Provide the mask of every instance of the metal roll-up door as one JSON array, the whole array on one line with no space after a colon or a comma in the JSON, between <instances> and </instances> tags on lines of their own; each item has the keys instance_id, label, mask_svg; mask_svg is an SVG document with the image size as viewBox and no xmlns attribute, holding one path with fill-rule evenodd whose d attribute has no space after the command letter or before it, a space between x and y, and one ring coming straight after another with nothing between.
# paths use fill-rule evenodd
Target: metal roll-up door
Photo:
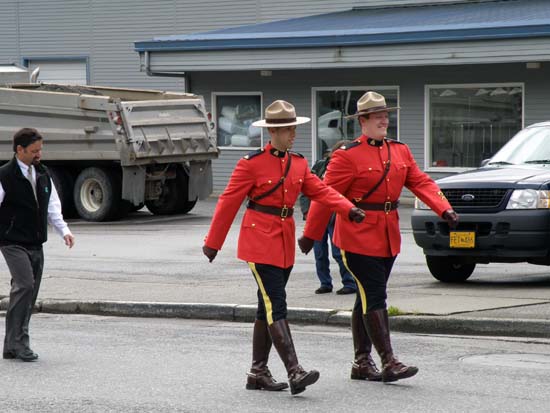
<instances>
[{"instance_id":1,"label":"metal roll-up door","mask_svg":"<svg viewBox=\"0 0 550 413\"><path fill-rule=\"evenodd\" d=\"M31 72L37 67L39 67L40 71L37 82L73 85L83 85L87 84L87 65L85 60L29 60L28 65Z\"/></svg>"}]
</instances>

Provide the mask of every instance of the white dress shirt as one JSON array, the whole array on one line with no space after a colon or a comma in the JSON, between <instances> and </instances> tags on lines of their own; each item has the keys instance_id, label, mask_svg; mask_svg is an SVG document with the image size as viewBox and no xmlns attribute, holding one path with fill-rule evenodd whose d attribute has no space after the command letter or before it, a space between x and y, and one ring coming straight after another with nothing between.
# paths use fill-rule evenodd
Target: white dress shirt
<instances>
[{"instance_id":1,"label":"white dress shirt","mask_svg":"<svg viewBox=\"0 0 550 413\"><path fill-rule=\"evenodd\" d=\"M52 186L48 206L47 216L49 224L53 226L57 233L63 237L71 233L66 222L64 221L61 209L61 202L52 179ZM24 163L17 159L18 164L24 177L27 177L29 166L31 169L31 171L34 182L36 182L36 170L32 165L28 166ZM5 198L5 192L0 181L0 206Z\"/></svg>"}]
</instances>

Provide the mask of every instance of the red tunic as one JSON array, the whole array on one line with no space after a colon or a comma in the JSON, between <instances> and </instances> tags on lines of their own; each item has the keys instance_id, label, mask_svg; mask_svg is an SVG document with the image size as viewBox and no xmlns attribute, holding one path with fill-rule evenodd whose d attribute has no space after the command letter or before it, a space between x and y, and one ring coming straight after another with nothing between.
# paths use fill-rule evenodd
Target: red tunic
<instances>
[{"instance_id":1,"label":"red tunic","mask_svg":"<svg viewBox=\"0 0 550 413\"><path fill-rule=\"evenodd\" d=\"M354 205L340 194L323 183L318 177L311 173L307 161L301 155L293 153L280 153L268 143L263 149L239 160L226 188L218 201L208 234L205 239L205 245L216 250L221 249L231 225L243 201L247 196L251 199L270 190L283 176L289 157L292 156L291 167L284 182L275 192L256 202L261 205L279 207L293 207L301 191L311 199L321 202L329 208L342 214L347 218L349 211ZM296 244L295 239L295 223L293 217L282 218L247 208L242 221L238 244L238 258L248 262L267 264L287 269L294 264Z\"/></svg>"},{"instance_id":2,"label":"red tunic","mask_svg":"<svg viewBox=\"0 0 550 413\"><path fill-rule=\"evenodd\" d=\"M363 135L345 148L337 150L332 156L323 181L332 187L349 199L360 198L373 188L382 176L388 156L388 147L386 143L381 146L374 146L368 143L368 138ZM384 181L364 202L371 203L381 203L398 200L403 187L406 187L428 205L440 217L444 211L452 208L434 181L418 167L407 145L393 140L386 140L391 151L390 169ZM396 256L400 251L401 237L399 227L399 216L397 210L392 210L387 214L383 211L365 211L366 218L361 224L351 223L337 216L334 234L334 243L343 250L368 256L385 257ZM323 205L313 202L309 211L304 231L305 236L317 240L321 239L331 214Z\"/></svg>"}]
</instances>

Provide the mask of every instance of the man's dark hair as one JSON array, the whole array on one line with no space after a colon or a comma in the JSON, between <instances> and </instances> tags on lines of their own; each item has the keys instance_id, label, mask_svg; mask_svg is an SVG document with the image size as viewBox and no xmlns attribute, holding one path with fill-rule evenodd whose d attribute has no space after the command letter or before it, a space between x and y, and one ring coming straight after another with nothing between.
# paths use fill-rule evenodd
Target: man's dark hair
<instances>
[{"instance_id":1,"label":"man's dark hair","mask_svg":"<svg viewBox=\"0 0 550 413\"><path fill-rule=\"evenodd\" d=\"M23 128L17 131L13 137L13 151L17 153L17 146L21 146L21 147L25 148L37 141L44 139L41 135L36 129L32 128Z\"/></svg>"}]
</instances>

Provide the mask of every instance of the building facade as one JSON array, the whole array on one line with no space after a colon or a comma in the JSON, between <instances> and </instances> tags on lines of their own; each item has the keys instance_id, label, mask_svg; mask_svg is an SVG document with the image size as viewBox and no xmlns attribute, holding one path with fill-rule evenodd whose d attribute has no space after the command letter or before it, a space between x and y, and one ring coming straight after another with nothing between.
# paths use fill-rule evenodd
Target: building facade
<instances>
[{"instance_id":1,"label":"building facade","mask_svg":"<svg viewBox=\"0 0 550 413\"><path fill-rule=\"evenodd\" d=\"M420 166L435 178L478 166L482 160L491 156L523 126L549 119L547 99L550 95L550 11L542 0L436 1L405 0L383 1L366 0L318 1L215 0L196 1L180 0L149 2L124 0L48 1L0 1L4 13L0 14L0 62L14 62L42 69L39 80L191 91L204 96L216 126L221 155L214 165L214 187L221 192L238 158L266 142L266 136L250 124L262 116L264 108L275 99L285 99L295 104L299 114L312 117L312 123L299 127L295 148L313 162L340 139L351 139L359 135L358 124L344 118L355 111L356 100L367 90L375 90L385 95L389 104L402 107L391 119L390 136L409 144Z\"/></svg>"}]
</instances>

